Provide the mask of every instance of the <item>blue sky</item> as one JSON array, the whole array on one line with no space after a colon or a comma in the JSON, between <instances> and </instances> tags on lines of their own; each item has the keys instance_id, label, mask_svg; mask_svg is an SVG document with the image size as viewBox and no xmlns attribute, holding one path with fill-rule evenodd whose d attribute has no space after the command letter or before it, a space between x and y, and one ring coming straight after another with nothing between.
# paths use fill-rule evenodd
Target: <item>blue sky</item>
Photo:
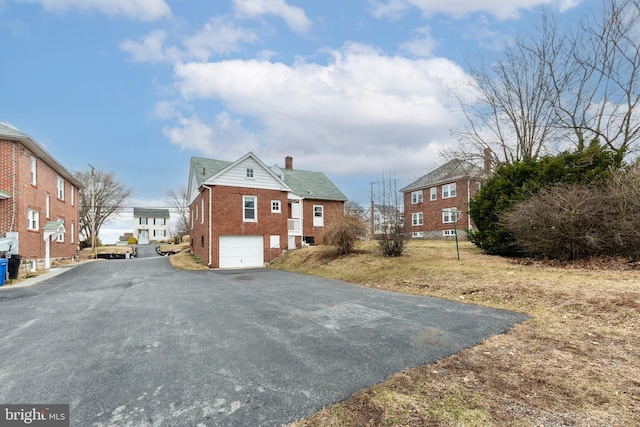
<instances>
[{"instance_id":1,"label":"blue sky","mask_svg":"<svg viewBox=\"0 0 640 427\"><path fill-rule=\"evenodd\" d=\"M456 142L450 131L464 123L450 90L464 83L469 63L478 55L498 55L517 31L528 30L543 6L558 14L578 13L588 2L577 0L244 0L0 0L0 120L32 136L70 170L87 170L90 164L101 170L111 171L134 192L128 206L166 207L166 189L187 183L189 160L192 155L234 161L251 150L266 163L283 165L285 155L294 156L294 168L324 171L351 200L367 205L371 183L395 173L401 187L444 162L440 152ZM131 212L104 226L101 236L107 244L132 227Z\"/></svg>"}]
</instances>

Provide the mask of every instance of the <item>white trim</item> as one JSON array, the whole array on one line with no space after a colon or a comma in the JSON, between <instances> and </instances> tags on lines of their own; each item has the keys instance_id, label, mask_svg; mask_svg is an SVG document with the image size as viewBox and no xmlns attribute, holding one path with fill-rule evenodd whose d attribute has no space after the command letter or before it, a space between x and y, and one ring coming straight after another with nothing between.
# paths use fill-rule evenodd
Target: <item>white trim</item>
<instances>
[{"instance_id":1,"label":"white trim","mask_svg":"<svg viewBox=\"0 0 640 427\"><path fill-rule=\"evenodd\" d=\"M411 192L411 203L414 204L422 203L423 201L423 190L421 189L419 190L418 190Z\"/></svg>"},{"instance_id":2,"label":"white trim","mask_svg":"<svg viewBox=\"0 0 640 427\"><path fill-rule=\"evenodd\" d=\"M258 205L257 196L251 195L242 195L242 214L243 222L258 222ZM247 209L252 209L247 207L247 202L252 200L253 204L253 218L247 217Z\"/></svg>"},{"instance_id":3,"label":"white trim","mask_svg":"<svg viewBox=\"0 0 640 427\"><path fill-rule=\"evenodd\" d=\"M442 197L443 199L456 197L456 183L452 183L448 184L442 185Z\"/></svg>"},{"instance_id":4,"label":"white trim","mask_svg":"<svg viewBox=\"0 0 640 427\"><path fill-rule=\"evenodd\" d=\"M412 213L412 226L420 226L424 225L424 216L423 212L415 212L417 213Z\"/></svg>"},{"instance_id":5,"label":"white trim","mask_svg":"<svg viewBox=\"0 0 640 427\"><path fill-rule=\"evenodd\" d=\"M313 205L313 226L316 227L324 227L324 206L322 205ZM316 212L320 213L320 215L316 215ZM319 208L318 210L316 209Z\"/></svg>"},{"instance_id":6,"label":"white trim","mask_svg":"<svg viewBox=\"0 0 640 427\"><path fill-rule=\"evenodd\" d=\"M28 225L27 229L30 230L38 231L39 229L39 211L32 209L28 209Z\"/></svg>"},{"instance_id":7,"label":"white trim","mask_svg":"<svg viewBox=\"0 0 640 427\"><path fill-rule=\"evenodd\" d=\"M446 208L442 210L442 222L445 223L454 223L456 218L455 217L456 213L457 215L457 210L454 206L453 208Z\"/></svg>"}]
</instances>

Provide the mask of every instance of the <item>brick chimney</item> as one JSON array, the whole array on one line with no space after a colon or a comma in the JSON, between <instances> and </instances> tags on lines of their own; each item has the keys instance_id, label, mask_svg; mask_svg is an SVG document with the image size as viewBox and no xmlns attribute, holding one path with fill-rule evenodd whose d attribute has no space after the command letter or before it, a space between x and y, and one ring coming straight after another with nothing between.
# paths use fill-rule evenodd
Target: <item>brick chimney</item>
<instances>
[{"instance_id":1,"label":"brick chimney","mask_svg":"<svg viewBox=\"0 0 640 427\"><path fill-rule=\"evenodd\" d=\"M293 159L291 156L287 156L286 158L285 156L285 168L288 170L293 170Z\"/></svg>"},{"instance_id":2,"label":"brick chimney","mask_svg":"<svg viewBox=\"0 0 640 427\"><path fill-rule=\"evenodd\" d=\"M485 148L483 153L484 163L484 170L487 174L491 174L492 153L490 148Z\"/></svg>"}]
</instances>

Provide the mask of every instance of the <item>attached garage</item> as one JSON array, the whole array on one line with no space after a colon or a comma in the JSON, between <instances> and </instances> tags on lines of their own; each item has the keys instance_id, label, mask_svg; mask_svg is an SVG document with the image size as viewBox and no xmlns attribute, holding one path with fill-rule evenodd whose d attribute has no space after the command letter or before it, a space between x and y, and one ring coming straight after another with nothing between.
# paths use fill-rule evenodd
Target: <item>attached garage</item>
<instances>
[{"instance_id":1,"label":"attached garage","mask_svg":"<svg viewBox=\"0 0 640 427\"><path fill-rule=\"evenodd\" d=\"M263 236L220 236L219 247L220 251L219 264L220 268L240 268L263 267L264 263L264 245Z\"/></svg>"}]
</instances>

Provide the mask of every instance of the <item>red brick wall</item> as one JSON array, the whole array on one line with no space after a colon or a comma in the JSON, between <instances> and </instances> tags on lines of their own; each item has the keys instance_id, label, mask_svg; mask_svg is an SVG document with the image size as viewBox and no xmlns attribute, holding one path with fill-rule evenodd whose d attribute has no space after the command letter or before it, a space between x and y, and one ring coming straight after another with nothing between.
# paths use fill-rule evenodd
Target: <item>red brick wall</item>
<instances>
[{"instance_id":1,"label":"red brick wall","mask_svg":"<svg viewBox=\"0 0 640 427\"><path fill-rule=\"evenodd\" d=\"M424 237L443 237L442 230L454 230L454 223L443 223L442 210L450 208L457 208L458 214L457 228L461 230L469 227L468 204L469 198L473 198L476 193L476 180L470 180L465 179L456 181L456 197L442 199L442 184L437 186L437 199L433 201L430 200L430 187L423 189L423 202L415 204L412 203L412 192L408 192L404 193L404 216L407 233L420 232L436 232ZM423 212L423 226L412 226L412 213Z\"/></svg>"},{"instance_id":2,"label":"red brick wall","mask_svg":"<svg viewBox=\"0 0 640 427\"><path fill-rule=\"evenodd\" d=\"M337 218L344 216L344 202L340 201L314 200L312 199L305 199L303 202L303 236L313 236L315 245L323 245L324 232L328 225ZM313 227L314 207L321 204L324 208L324 227Z\"/></svg>"},{"instance_id":3,"label":"red brick wall","mask_svg":"<svg viewBox=\"0 0 640 427\"><path fill-rule=\"evenodd\" d=\"M211 190L212 196L212 213L211 250L212 258L210 267L219 268L219 237L227 235L263 235L264 247L264 259L268 261L278 256L282 251L287 249L288 241L288 231L287 224L290 213L288 207L287 192L275 190L235 187L213 186ZM197 197L191 205L190 214L193 219L193 225L190 231L192 253L208 265L209 261L209 189L204 189ZM343 215L343 202L311 200L303 200L304 217L303 234L307 236L314 236L316 244L322 244L323 233L328 224L339 215ZM257 196L257 222L243 222L243 196ZM324 205L324 227L313 227L313 205ZM271 235L278 235L280 239L280 249L269 248ZM275 200L280 200L281 213L271 213L271 202ZM202 210L202 200L204 200L204 213ZM197 209L199 218L194 218ZM204 214L204 224L202 220Z\"/></svg>"},{"instance_id":4,"label":"red brick wall","mask_svg":"<svg viewBox=\"0 0 640 427\"><path fill-rule=\"evenodd\" d=\"M281 251L287 248L287 218L287 193L282 191L235 187L211 187L212 197L212 223L211 244L212 262L210 267L219 268L219 237L226 235L262 235L264 242L264 259L268 260L279 255ZM196 205L198 206L199 216L194 222L194 226L191 231L192 247L192 252L207 264L208 262L209 250L208 223L209 215L209 190L203 190L191 206L191 213L194 214ZM257 222L243 222L243 196L257 196ZM269 246L271 235L280 235L280 249L272 249ZM272 200L279 200L281 205L281 213L271 213L271 204ZM205 216L204 224L201 223L202 207L201 201L204 196ZM204 238L204 247L201 243Z\"/></svg>"},{"instance_id":5,"label":"red brick wall","mask_svg":"<svg viewBox=\"0 0 640 427\"><path fill-rule=\"evenodd\" d=\"M24 260L45 258L45 243L42 230L47 221L55 221L63 218L66 231L63 242L51 241L50 252L51 259L77 256L78 234L79 230L78 221L78 190L65 179L64 200L57 199L57 181L58 173L41 159L37 158L36 175L36 185L31 184L31 163L32 153L20 143L9 141L0 141L0 188L12 195L12 199L0 201L0 234L4 235L9 231L19 232L19 251ZM39 212L39 230L28 230L28 209L33 209ZM11 228L12 209L15 203L16 211L15 220ZM49 217L46 216L46 198L49 194ZM74 192L73 205L71 203L71 194L72 188ZM13 178L15 170L15 189L13 189ZM72 224L75 236L71 236Z\"/></svg>"}]
</instances>

